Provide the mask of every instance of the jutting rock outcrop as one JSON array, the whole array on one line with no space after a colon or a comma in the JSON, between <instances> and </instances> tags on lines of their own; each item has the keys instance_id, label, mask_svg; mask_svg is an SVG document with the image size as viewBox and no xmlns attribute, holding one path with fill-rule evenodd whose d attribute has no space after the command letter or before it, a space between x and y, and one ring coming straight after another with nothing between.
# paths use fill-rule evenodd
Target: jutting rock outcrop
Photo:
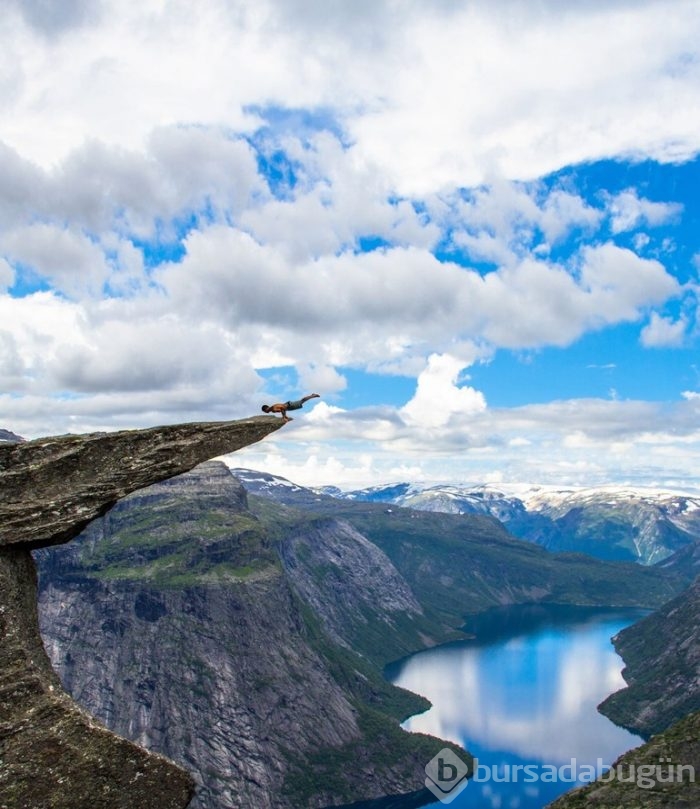
<instances>
[{"instance_id":1,"label":"jutting rock outcrop","mask_svg":"<svg viewBox=\"0 0 700 809\"><path fill-rule=\"evenodd\" d=\"M39 547L66 542L78 535L89 522L101 515L128 493L190 470L198 464L213 457L234 451L258 441L281 427L282 421L267 415L239 421L183 424L137 430L54 437L19 443L0 444L0 484L2 488L0 507L0 545L22 545L26 547Z\"/></svg>"},{"instance_id":2,"label":"jutting rock outcrop","mask_svg":"<svg viewBox=\"0 0 700 809\"><path fill-rule=\"evenodd\" d=\"M188 805L195 786L189 774L166 758L150 753L102 728L65 693L48 660L39 633L36 604L36 571L30 550L72 540L94 518L100 516L126 494L187 471L206 460L259 441L282 426L282 420L262 416L238 421L173 425L142 430L62 436L17 443L0 443L0 714L0 806L10 809L81 809L100 805L101 809L174 809Z\"/></svg>"}]
</instances>

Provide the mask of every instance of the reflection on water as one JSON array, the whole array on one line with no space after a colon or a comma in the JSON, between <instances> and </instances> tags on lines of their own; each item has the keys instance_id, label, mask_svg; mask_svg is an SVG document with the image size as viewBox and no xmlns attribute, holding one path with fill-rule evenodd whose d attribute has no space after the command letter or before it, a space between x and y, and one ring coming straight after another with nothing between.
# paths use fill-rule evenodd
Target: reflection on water
<instances>
[{"instance_id":1,"label":"reflection on water","mask_svg":"<svg viewBox=\"0 0 700 809\"><path fill-rule=\"evenodd\" d=\"M538 809L575 784L541 781L544 764L558 767L576 762L575 772L587 776L601 761L608 766L623 752L642 743L640 738L618 727L597 712L596 706L609 694L625 685L621 673L623 663L610 644L610 637L645 614L638 611L618 611L563 607L524 607L494 610L467 628L476 638L423 651L387 668L386 675L393 683L428 697L434 707L404 722L404 727L455 741L476 756L485 776L490 768L507 780L500 783L486 777L482 782L473 781L450 805L457 807L484 807L522 809ZM523 780L523 770L513 771L515 765L535 765L540 778Z\"/></svg>"}]
</instances>

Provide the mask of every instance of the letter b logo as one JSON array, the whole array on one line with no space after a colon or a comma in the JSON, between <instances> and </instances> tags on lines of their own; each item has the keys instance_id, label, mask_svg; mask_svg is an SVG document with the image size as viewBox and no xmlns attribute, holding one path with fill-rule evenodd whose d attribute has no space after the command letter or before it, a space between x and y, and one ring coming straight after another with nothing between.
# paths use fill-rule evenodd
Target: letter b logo
<instances>
[{"instance_id":1,"label":"letter b logo","mask_svg":"<svg viewBox=\"0 0 700 809\"><path fill-rule=\"evenodd\" d=\"M443 804L451 803L464 788L467 784L468 766L453 752L447 748L443 748L425 767L426 776L425 785Z\"/></svg>"},{"instance_id":2,"label":"letter b logo","mask_svg":"<svg viewBox=\"0 0 700 809\"><path fill-rule=\"evenodd\" d=\"M440 784L444 783L448 784L456 781L458 774L457 768L453 763L445 761L442 756L438 756L438 779Z\"/></svg>"}]
</instances>

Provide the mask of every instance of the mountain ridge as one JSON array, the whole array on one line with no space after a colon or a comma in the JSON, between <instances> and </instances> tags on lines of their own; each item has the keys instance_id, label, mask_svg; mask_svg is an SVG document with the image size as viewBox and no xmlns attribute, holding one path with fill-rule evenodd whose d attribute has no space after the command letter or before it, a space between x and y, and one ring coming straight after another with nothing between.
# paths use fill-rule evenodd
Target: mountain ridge
<instances>
[{"instance_id":1,"label":"mountain ridge","mask_svg":"<svg viewBox=\"0 0 700 809\"><path fill-rule=\"evenodd\" d=\"M577 551L591 554L599 558L638 561L644 564L656 564L700 540L700 494L683 493L664 489L609 485L597 487L560 487L520 484L503 485L483 484L468 486L456 484L425 485L402 482L344 492L334 487L321 487L318 492L344 499L366 502L384 502L425 511L488 514L501 521L514 535L554 551Z\"/></svg>"},{"instance_id":2,"label":"mountain ridge","mask_svg":"<svg viewBox=\"0 0 700 809\"><path fill-rule=\"evenodd\" d=\"M290 484L276 485L277 498L261 496L267 480L240 485L220 462L203 465L221 483L193 484L202 468L122 497L74 541L39 552L46 645L66 682L79 691L88 680L120 671L118 693L110 692L109 676L95 697L105 718L143 744L165 746L165 753L189 751L179 762L196 770L202 760L215 762L199 774L198 788L207 809L214 794L225 803L266 807L329 806L358 798L357 785L369 783L375 795L399 793L414 806L426 763L445 742L406 735L396 721L427 706L419 697L391 688L381 677L381 664L403 654L460 636L465 615L499 604L535 601L657 607L680 590L683 578L674 570L651 570L636 564L608 563L575 554L554 554L513 537L494 516L427 513L380 503L353 503ZM171 717L186 711L190 722L173 722L180 746L170 751ZM221 721L225 706L233 706L233 724ZM376 595L388 581L393 592L384 600ZM320 694L326 694L324 716L318 717ZM287 708L292 711L280 724L272 719ZM70 645L74 637L91 639L91 644ZM318 720L328 732L313 731ZM268 801L260 803L259 784ZM182 627L197 627L183 637Z\"/></svg>"}]
</instances>

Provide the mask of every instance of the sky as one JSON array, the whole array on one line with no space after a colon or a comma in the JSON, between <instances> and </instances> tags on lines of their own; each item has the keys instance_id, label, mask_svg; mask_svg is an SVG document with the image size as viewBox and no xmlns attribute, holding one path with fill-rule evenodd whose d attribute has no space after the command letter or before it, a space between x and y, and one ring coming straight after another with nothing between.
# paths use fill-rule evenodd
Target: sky
<instances>
[{"instance_id":1,"label":"sky","mask_svg":"<svg viewBox=\"0 0 700 809\"><path fill-rule=\"evenodd\" d=\"M234 465L269 471L305 485L367 486L391 481L576 485L617 484L700 491L700 377L698 300L700 257L700 0L490 0L200 0L0 0L0 426L26 437L138 428L179 422L228 420L260 414L260 405L320 393L274 436L235 455Z\"/></svg>"}]
</instances>

